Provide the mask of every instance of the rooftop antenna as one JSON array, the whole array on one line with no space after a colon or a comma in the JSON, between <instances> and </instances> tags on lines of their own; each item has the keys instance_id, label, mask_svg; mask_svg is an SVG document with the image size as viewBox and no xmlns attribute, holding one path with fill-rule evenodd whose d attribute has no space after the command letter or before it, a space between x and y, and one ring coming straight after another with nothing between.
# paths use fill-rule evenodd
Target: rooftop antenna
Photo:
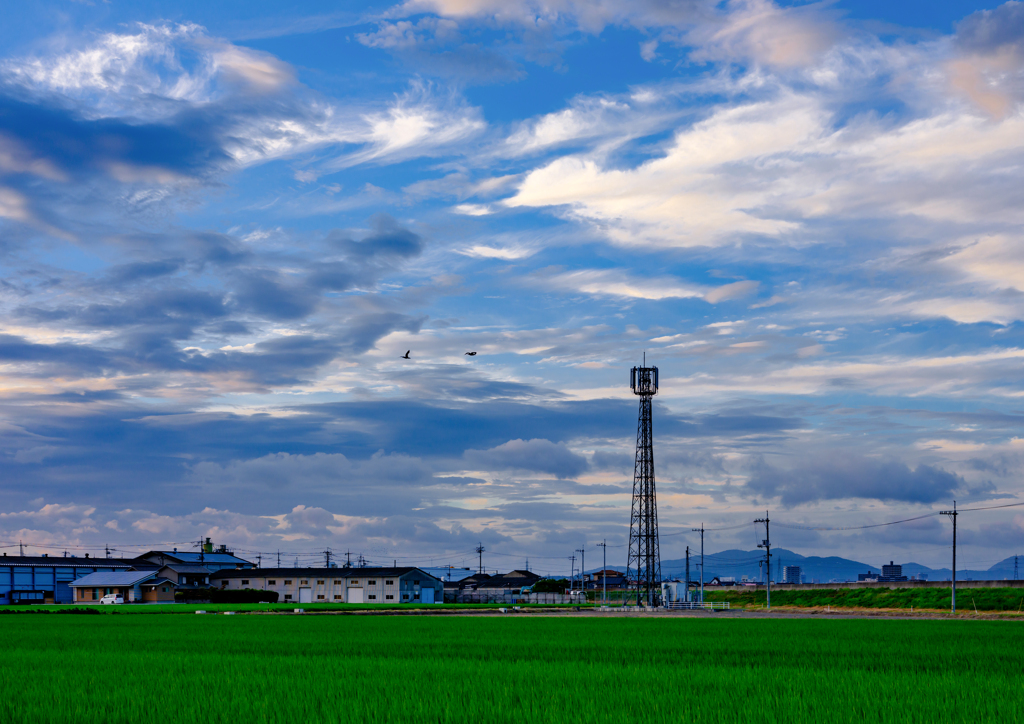
<instances>
[{"instance_id":1,"label":"rooftop antenna","mask_svg":"<svg viewBox=\"0 0 1024 724\"><path fill-rule=\"evenodd\" d=\"M643 366L631 368L631 388L634 394L640 397L629 542L626 579L633 582L636 605L654 606L659 595L659 585L662 578L657 514L656 489L653 455L652 398L657 393L659 377L658 367L646 367L646 356L644 351Z\"/></svg>"}]
</instances>

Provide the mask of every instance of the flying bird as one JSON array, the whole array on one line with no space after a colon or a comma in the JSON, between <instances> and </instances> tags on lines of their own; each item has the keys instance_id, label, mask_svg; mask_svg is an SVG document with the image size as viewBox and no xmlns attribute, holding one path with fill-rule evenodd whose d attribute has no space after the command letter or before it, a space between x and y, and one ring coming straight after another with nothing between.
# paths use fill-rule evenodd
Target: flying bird
<instances>
[{"instance_id":1,"label":"flying bird","mask_svg":"<svg viewBox=\"0 0 1024 724\"><path fill-rule=\"evenodd\" d=\"M471 352L466 352L465 355L470 356L474 356L478 353L475 351L469 351Z\"/></svg>"},{"instance_id":2,"label":"flying bird","mask_svg":"<svg viewBox=\"0 0 1024 724\"><path fill-rule=\"evenodd\" d=\"M406 359L410 359L410 354L411 350L407 350L407 352L400 358Z\"/></svg>"}]
</instances>

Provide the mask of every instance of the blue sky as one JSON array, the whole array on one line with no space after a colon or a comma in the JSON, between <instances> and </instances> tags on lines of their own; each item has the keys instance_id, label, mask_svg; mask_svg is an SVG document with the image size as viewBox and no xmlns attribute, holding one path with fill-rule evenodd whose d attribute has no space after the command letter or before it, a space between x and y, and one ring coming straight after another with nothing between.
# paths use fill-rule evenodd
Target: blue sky
<instances>
[{"instance_id":1,"label":"blue sky","mask_svg":"<svg viewBox=\"0 0 1024 724\"><path fill-rule=\"evenodd\" d=\"M61 547L182 543L207 535L243 550L360 550L370 559L472 563L481 540L500 569L527 557L538 570L562 571L572 550L608 539L609 563L624 564L637 408L627 371L644 355L662 370L654 425L661 530L732 526L770 510L779 521L819 526L868 525L964 504L1016 503L1024 450L1022 175L1024 156L1024 3L883 2L414 0L398 3L112 2L19 3L0 28L0 426L0 539ZM949 525L931 517L905 526L850 532L784 531L774 542L800 553L948 565ZM961 564L981 569L1024 548L1024 515L1012 509L963 516ZM761 536L752 528L708 534L709 549L750 548ZM663 558L677 558L696 535L664 539Z\"/></svg>"}]
</instances>

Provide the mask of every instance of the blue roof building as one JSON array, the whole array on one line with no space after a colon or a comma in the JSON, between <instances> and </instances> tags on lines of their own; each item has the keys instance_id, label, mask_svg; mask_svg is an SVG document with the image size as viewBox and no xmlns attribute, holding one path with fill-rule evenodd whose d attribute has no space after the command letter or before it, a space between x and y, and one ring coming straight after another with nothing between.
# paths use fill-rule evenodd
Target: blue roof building
<instances>
[{"instance_id":1,"label":"blue roof building","mask_svg":"<svg viewBox=\"0 0 1024 724\"><path fill-rule=\"evenodd\" d=\"M73 594L70 584L78 579L97 572L129 571L132 567L132 562L119 559L66 556L62 557L38 556L8 556L0 556L0 605L16 604L73 603Z\"/></svg>"}]
</instances>

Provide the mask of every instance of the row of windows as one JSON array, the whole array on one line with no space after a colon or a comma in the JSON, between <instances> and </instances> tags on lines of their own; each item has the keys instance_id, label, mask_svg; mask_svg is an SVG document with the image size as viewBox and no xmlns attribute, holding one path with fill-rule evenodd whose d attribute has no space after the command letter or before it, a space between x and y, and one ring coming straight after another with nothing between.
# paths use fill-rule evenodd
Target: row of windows
<instances>
[{"instance_id":1,"label":"row of windows","mask_svg":"<svg viewBox=\"0 0 1024 724\"><path fill-rule=\"evenodd\" d=\"M341 594L335 594L333 597L335 601L343 601L345 597ZM286 601L292 601L293 598L292 594L285 594L284 599ZM374 593L367 596L367 600L375 600L378 598ZM390 594L385 595L385 600L394 600L394 595ZM403 593L402 596L403 600L408 600L411 596L407 593ZM325 595L321 594L317 594L317 600L325 600ZM414 598L419 600L419 594L415 594Z\"/></svg>"},{"instance_id":2,"label":"row of windows","mask_svg":"<svg viewBox=\"0 0 1024 724\"><path fill-rule=\"evenodd\" d=\"M250 584L250 579L242 579L241 585L246 586ZM309 579L300 579L300 585L308 585ZM283 585L293 585L293 580L285 579ZM384 585L394 585L394 580L386 579ZM367 585L377 585L377 580L367 580ZM325 585L325 580L320 579L316 580L316 585ZM333 585L343 585L343 580L334 580ZM277 580L268 580L268 585L277 585ZM350 585L359 585L359 580L352 580ZM412 585L419 585L420 581L415 579Z\"/></svg>"}]
</instances>

